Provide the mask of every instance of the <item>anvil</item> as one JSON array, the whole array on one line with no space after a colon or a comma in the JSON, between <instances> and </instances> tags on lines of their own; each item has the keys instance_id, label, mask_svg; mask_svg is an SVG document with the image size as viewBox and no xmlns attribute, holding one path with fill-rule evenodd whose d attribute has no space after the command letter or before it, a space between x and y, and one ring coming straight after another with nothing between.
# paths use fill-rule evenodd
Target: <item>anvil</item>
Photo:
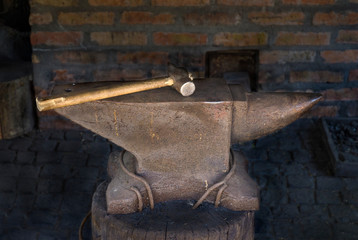
<instances>
[{"instance_id":1,"label":"anvil","mask_svg":"<svg viewBox=\"0 0 358 240\"><path fill-rule=\"evenodd\" d=\"M247 92L239 85L229 85L222 79L195 79L196 91L191 97L184 97L169 88L159 89L80 104L56 109L57 112L84 127L106 138L126 150L120 154L115 152L109 157L108 172L111 180L106 192L107 212L111 214L124 214L134 212L144 206L165 201L176 200L204 200L218 204L232 210L257 210L259 206L259 190L256 184L247 174L245 158L241 153L230 151L231 144L252 140L276 131L294 121L319 101L321 95L310 93L277 93ZM59 94L68 88L72 91L83 91L94 86L103 86L111 83L102 82L56 87L53 94Z\"/></svg>"}]
</instances>

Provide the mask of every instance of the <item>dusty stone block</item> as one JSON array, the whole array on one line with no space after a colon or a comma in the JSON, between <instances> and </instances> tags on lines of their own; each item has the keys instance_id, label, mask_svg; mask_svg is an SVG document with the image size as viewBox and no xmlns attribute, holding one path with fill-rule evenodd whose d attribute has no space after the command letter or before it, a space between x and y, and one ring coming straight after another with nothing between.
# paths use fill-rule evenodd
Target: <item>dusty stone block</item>
<instances>
[{"instance_id":1,"label":"dusty stone block","mask_svg":"<svg viewBox=\"0 0 358 240\"><path fill-rule=\"evenodd\" d=\"M313 177L304 176L300 175L291 175L287 177L288 183L288 187L291 188L309 188L313 189L315 185L315 181Z\"/></svg>"},{"instance_id":2,"label":"dusty stone block","mask_svg":"<svg viewBox=\"0 0 358 240\"><path fill-rule=\"evenodd\" d=\"M10 163L14 161L16 157L16 153L15 151L7 150L0 150L1 162L2 163Z\"/></svg>"},{"instance_id":3,"label":"dusty stone block","mask_svg":"<svg viewBox=\"0 0 358 240\"><path fill-rule=\"evenodd\" d=\"M339 191L331 190L317 190L316 193L317 202L321 204L338 204L342 203L342 202Z\"/></svg>"},{"instance_id":4,"label":"dusty stone block","mask_svg":"<svg viewBox=\"0 0 358 240\"><path fill-rule=\"evenodd\" d=\"M40 179L38 183L37 192L42 193L61 193L62 191L63 184L63 180L49 179Z\"/></svg>"},{"instance_id":5,"label":"dusty stone block","mask_svg":"<svg viewBox=\"0 0 358 240\"><path fill-rule=\"evenodd\" d=\"M24 193L32 193L36 191L37 183L37 179L33 178L25 177L27 178L22 178L18 179L17 188L19 192Z\"/></svg>"},{"instance_id":6,"label":"dusty stone block","mask_svg":"<svg viewBox=\"0 0 358 240\"><path fill-rule=\"evenodd\" d=\"M37 228L49 228L53 227L56 223L58 219L58 218L57 214L54 213L49 211L41 210L43 211L37 211L33 212L28 215L28 221L31 222L32 226L36 227Z\"/></svg>"},{"instance_id":7,"label":"dusty stone block","mask_svg":"<svg viewBox=\"0 0 358 240\"><path fill-rule=\"evenodd\" d=\"M317 189L338 190L336 191L338 191L343 189L346 185L342 178L323 176L318 176L317 179Z\"/></svg>"},{"instance_id":8,"label":"dusty stone block","mask_svg":"<svg viewBox=\"0 0 358 240\"><path fill-rule=\"evenodd\" d=\"M312 189L289 189L288 195L289 195L290 202L298 204L312 204L315 202L314 197L314 190Z\"/></svg>"}]
</instances>

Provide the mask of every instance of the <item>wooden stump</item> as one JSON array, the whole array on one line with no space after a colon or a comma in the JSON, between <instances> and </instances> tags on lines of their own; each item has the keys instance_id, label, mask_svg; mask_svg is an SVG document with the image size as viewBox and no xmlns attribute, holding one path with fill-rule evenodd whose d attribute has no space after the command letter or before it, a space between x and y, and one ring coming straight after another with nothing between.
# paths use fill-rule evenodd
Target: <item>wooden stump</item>
<instances>
[{"instance_id":1,"label":"wooden stump","mask_svg":"<svg viewBox=\"0 0 358 240\"><path fill-rule=\"evenodd\" d=\"M0 67L0 139L7 139L16 137L31 131L33 129L35 121L34 122L33 100L30 81L31 79L31 64L19 64L5 64Z\"/></svg>"},{"instance_id":2,"label":"wooden stump","mask_svg":"<svg viewBox=\"0 0 358 240\"><path fill-rule=\"evenodd\" d=\"M193 211L191 201L175 201L157 204L153 210L146 208L142 212L122 215L108 215L106 211L106 205L105 192L108 182L103 182L97 189L93 197L92 208L92 235L94 240L134 239L138 240L143 239L151 240L158 239L209 239L248 240L254 239L254 211L244 211L236 212L220 207L216 208L211 204L205 203Z\"/></svg>"}]
</instances>

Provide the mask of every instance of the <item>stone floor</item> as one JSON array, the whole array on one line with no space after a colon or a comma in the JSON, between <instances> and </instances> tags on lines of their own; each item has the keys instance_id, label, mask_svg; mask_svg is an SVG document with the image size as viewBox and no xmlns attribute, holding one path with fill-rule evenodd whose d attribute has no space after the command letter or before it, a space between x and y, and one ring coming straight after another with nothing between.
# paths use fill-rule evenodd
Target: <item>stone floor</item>
<instances>
[{"instance_id":1,"label":"stone floor","mask_svg":"<svg viewBox=\"0 0 358 240\"><path fill-rule=\"evenodd\" d=\"M92 195L96 187L106 176L106 165L109 152L119 148L104 139L88 131L35 131L26 136L10 140L0 140L0 239L78 239L79 224L90 209ZM256 141L247 143L241 146L234 146L235 149L241 149L250 160L250 174L257 182L261 188L261 207L255 217L255 239L358 239L358 178L346 178L332 177L328 167L328 157L322 141L318 122L313 120L300 120L276 133ZM88 222L84 228L84 239L90 239L90 226Z\"/></svg>"}]
</instances>

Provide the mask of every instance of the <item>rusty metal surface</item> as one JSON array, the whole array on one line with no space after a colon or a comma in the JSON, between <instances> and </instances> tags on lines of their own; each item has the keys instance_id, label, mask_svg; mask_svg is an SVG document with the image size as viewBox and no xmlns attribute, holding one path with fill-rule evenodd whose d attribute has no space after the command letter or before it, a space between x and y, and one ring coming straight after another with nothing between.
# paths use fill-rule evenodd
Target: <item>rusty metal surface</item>
<instances>
[{"instance_id":1,"label":"rusty metal surface","mask_svg":"<svg viewBox=\"0 0 358 240\"><path fill-rule=\"evenodd\" d=\"M274 132L286 126L301 117L304 113L318 102L320 101L322 95L311 93L286 93L278 92L270 93L254 92L250 93L244 92L240 86L230 85L233 98L233 121L232 134L231 138L233 143L240 143L256 139Z\"/></svg>"},{"instance_id":2,"label":"rusty metal surface","mask_svg":"<svg viewBox=\"0 0 358 240\"><path fill-rule=\"evenodd\" d=\"M109 102L134 103L149 103L172 102L207 102L232 101L232 97L228 86L223 79L217 78L213 78L211 79L195 79L194 82L197 87L195 93L191 96L184 98L171 89L167 88L156 89L144 92L129 94L131 95L119 96L115 97L98 101L102 103ZM51 94L54 95L58 95L65 94L70 88L71 92L82 91L87 91L90 89L103 86L108 86L108 88L112 88L110 87L119 83L117 82L90 82L92 83L69 84L59 85L54 88Z\"/></svg>"},{"instance_id":3,"label":"rusty metal surface","mask_svg":"<svg viewBox=\"0 0 358 240\"><path fill-rule=\"evenodd\" d=\"M107 210L109 214L124 213L130 213L137 209L138 201L136 194L129 189L133 186L136 187L141 193L143 197L145 205L149 205L148 195L144 186L141 182L125 174L122 169L118 167L120 155L117 151L111 154L108 164L109 174L111 179L106 192L107 206ZM238 211L247 210L258 210L259 206L259 193L257 184L249 177L246 170L247 160L242 154L234 151L234 156L237 166L233 175L227 182L227 187L223 193L220 205L227 208ZM212 184L198 179L190 179L172 174L165 176L157 176L153 178L146 177L151 186L153 192L155 203L171 200L198 200ZM135 172L137 159L131 153L127 152L124 156L124 161L127 168ZM205 201L215 203L216 191L208 195Z\"/></svg>"},{"instance_id":4,"label":"rusty metal surface","mask_svg":"<svg viewBox=\"0 0 358 240\"><path fill-rule=\"evenodd\" d=\"M221 80L198 82L199 90L191 97L184 98L173 91L151 91L82 104L58 109L58 112L79 124L105 137L134 154L138 160L138 167L137 171L147 177L156 172L175 174L184 177L200 178L204 180L213 181L210 176L205 176L206 172L220 174L228 170L228 166L231 126L231 97L229 89ZM208 144L216 142L221 144L212 144L209 149ZM174 166L176 173L171 173ZM207 93L211 97L204 97Z\"/></svg>"},{"instance_id":5,"label":"rusty metal surface","mask_svg":"<svg viewBox=\"0 0 358 240\"><path fill-rule=\"evenodd\" d=\"M130 170L145 179L150 185L153 190L155 202L180 199L198 199L208 188L224 178L230 169L230 144L250 140L265 135L286 125L296 119L306 110L319 100L316 94L246 93L238 86L228 86L223 79L207 79L195 81L198 90L191 96L184 98L171 89L160 89L72 106L56 109L58 113L95 132L127 150L129 154L125 154L125 162L131 162ZM131 185L139 189L142 195L146 196L143 185L125 176L118 167L118 157L114 153L109 162L109 174L112 180L107 190L107 208L110 213L125 213L134 212L138 209L136 193L128 190ZM233 210L258 210L258 189L256 184L248 177L243 164L239 165L223 193L221 205ZM213 203L215 197L210 194L206 200ZM82 90L83 85L77 85L78 90ZM54 91L64 91L60 87ZM148 204L147 197L143 201ZM243 155L237 157L243 160Z\"/></svg>"}]
</instances>

